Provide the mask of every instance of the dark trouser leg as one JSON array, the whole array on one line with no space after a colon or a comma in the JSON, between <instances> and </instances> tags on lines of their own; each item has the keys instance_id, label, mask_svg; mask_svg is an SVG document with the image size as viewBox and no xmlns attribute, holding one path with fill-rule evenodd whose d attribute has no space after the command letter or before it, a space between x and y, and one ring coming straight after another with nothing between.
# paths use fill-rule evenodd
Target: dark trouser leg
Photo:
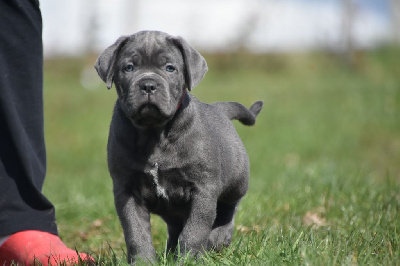
<instances>
[{"instance_id":1,"label":"dark trouser leg","mask_svg":"<svg viewBox=\"0 0 400 266\"><path fill-rule=\"evenodd\" d=\"M50 202L43 196L41 192L46 170L46 159L44 137L43 114L43 60L42 37L42 23L38 0L1 0L0 5L0 235L6 235L25 230L37 230L57 234L54 208Z\"/></svg>"}]
</instances>

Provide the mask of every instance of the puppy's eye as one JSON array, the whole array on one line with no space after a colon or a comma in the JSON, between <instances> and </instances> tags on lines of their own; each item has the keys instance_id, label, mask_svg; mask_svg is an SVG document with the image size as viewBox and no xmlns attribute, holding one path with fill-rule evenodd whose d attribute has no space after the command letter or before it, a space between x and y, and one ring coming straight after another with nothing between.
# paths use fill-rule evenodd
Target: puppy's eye
<instances>
[{"instance_id":1,"label":"puppy's eye","mask_svg":"<svg viewBox=\"0 0 400 266\"><path fill-rule=\"evenodd\" d=\"M130 72L134 70L134 66L131 64L129 64L125 66L124 69L126 72Z\"/></svg>"},{"instance_id":2,"label":"puppy's eye","mask_svg":"<svg viewBox=\"0 0 400 266\"><path fill-rule=\"evenodd\" d=\"M166 71L169 72L174 72L175 71L175 67L171 65L167 65L166 67Z\"/></svg>"}]
</instances>

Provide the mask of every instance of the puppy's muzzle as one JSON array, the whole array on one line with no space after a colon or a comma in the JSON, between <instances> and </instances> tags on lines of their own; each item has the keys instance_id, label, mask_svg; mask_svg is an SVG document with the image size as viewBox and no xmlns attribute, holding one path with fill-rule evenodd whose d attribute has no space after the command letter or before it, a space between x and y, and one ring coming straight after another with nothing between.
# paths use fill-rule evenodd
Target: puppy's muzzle
<instances>
[{"instance_id":1,"label":"puppy's muzzle","mask_svg":"<svg viewBox=\"0 0 400 266\"><path fill-rule=\"evenodd\" d=\"M141 80L139 84L139 87L143 94L150 95L150 94L154 94L157 90L159 86L158 85L154 80L150 79L143 79L145 80Z\"/></svg>"}]
</instances>

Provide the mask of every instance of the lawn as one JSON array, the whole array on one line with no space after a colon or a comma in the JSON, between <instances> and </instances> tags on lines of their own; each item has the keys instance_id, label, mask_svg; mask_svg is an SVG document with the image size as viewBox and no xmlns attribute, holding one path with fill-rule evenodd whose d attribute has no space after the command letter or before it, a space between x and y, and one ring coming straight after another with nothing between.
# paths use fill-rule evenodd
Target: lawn
<instances>
[{"instance_id":1,"label":"lawn","mask_svg":"<svg viewBox=\"0 0 400 266\"><path fill-rule=\"evenodd\" d=\"M330 265L343 264L400 265L400 122L400 50L388 47L369 52L358 52L353 68L344 65L338 56L324 53L279 55L251 55L245 53L206 55L210 71L192 93L204 102L223 101L238 101L248 106L259 98L265 102L254 128L234 123L247 149L251 163L250 187L238 210L232 245L219 253L209 252L198 262L183 257L184 264L227 265L260 265L293 264ZM55 205L60 235L67 244L81 251L88 251L103 265L126 265L125 243L113 203L112 186L106 164L106 148L108 129L116 94L113 89L109 90L91 70L95 57L88 57L77 59L48 59L45 64L45 124L48 155L48 173L43 192ZM155 215L152 219L153 241L159 256L159 265L173 265L173 258L164 256L167 235L164 223Z\"/></svg>"}]
</instances>

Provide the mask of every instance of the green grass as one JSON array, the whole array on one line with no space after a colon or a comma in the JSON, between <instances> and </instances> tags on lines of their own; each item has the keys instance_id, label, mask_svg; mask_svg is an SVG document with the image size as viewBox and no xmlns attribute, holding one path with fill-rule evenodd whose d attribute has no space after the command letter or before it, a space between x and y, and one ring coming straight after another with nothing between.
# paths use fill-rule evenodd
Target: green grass
<instances>
[{"instance_id":1,"label":"green grass","mask_svg":"<svg viewBox=\"0 0 400 266\"><path fill-rule=\"evenodd\" d=\"M372 52L358 54L355 68L349 68L333 55L317 54L269 55L257 56L245 54L206 55L210 70L203 82L192 93L205 102L222 101L239 101L248 106L256 100L264 99L264 106L255 126L250 128L234 122L249 154L251 165L250 188L238 211L232 245L220 253L209 252L197 262L189 258L181 258L185 264L226 265L304 264L319 265L353 264L398 265L400 257L400 68L398 63L400 49L383 48ZM114 209L111 180L106 167L106 146L109 124L116 95L114 90L108 91L98 78L88 79L89 89L81 85L82 68L91 68L94 58L82 59L57 59L45 61L45 116L48 157L48 173L43 193L55 204L60 235L67 244L82 251L89 251L103 265L126 265L125 246L122 231ZM173 258L164 254L167 235L164 223L155 215L152 219L153 240L159 257L159 265L174 265Z\"/></svg>"}]
</instances>

